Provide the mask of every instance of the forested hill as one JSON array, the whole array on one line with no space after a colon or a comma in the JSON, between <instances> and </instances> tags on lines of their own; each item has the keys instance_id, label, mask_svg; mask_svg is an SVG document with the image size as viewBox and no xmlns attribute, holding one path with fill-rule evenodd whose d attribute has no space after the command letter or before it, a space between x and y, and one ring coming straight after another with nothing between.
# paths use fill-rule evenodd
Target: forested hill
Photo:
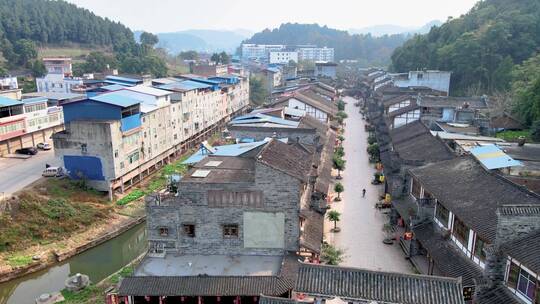
<instances>
[{"instance_id":1,"label":"forested hill","mask_svg":"<svg viewBox=\"0 0 540 304\"><path fill-rule=\"evenodd\" d=\"M455 94L466 94L472 91L479 93L491 93L510 89L512 71L516 65L531 57L536 52L540 51L540 0L486 0L477 3L475 7L468 13L459 18L451 19L440 27L434 28L426 35L416 36L407 42L400 48L396 49L392 56L392 70L402 72L421 68L449 70L453 71L452 80L452 89Z\"/></svg>"},{"instance_id":2,"label":"forested hill","mask_svg":"<svg viewBox=\"0 0 540 304\"><path fill-rule=\"evenodd\" d=\"M19 39L27 39L39 43L45 43L60 44L69 42L101 46L112 46L119 47L125 44L134 42L133 35L130 29L121 24L97 16L88 10L80 8L64 1L34 0L0 0L0 37L3 49L15 44Z\"/></svg>"},{"instance_id":3,"label":"forested hill","mask_svg":"<svg viewBox=\"0 0 540 304\"><path fill-rule=\"evenodd\" d=\"M271 30L267 29L261 32L257 33L251 38L243 42L246 43L269 44L281 44L298 45L313 44L321 47L325 46L335 48L335 56L336 60L345 59L358 59L369 65L386 65L390 61L390 56L395 48L402 45L407 38L403 35L395 35L378 37L374 37L370 35L351 35L346 31L337 30L315 24L310 24L286 23L275 29Z\"/></svg>"}]
</instances>

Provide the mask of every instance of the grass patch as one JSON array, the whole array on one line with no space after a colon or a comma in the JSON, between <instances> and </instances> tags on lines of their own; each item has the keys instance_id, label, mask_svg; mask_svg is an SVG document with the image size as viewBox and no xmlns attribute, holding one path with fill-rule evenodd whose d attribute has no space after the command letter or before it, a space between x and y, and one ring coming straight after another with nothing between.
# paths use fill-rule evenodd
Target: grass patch
<instances>
[{"instance_id":1,"label":"grass patch","mask_svg":"<svg viewBox=\"0 0 540 304\"><path fill-rule=\"evenodd\" d=\"M503 139L506 141L517 141L519 137L521 137L522 136L526 138L528 142L532 141L530 130L523 130L521 131L503 131L496 134L496 137L499 138Z\"/></svg>"},{"instance_id":2,"label":"grass patch","mask_svg":"<svg viewBox=\"0 0 540 304\"><path fill-rule=\"evenodd\" d=\"M33 245L42 244L46 244L66 238L79 231L85 230L90 225L101 221L105 221L111 214L111 207L85 202L60 198L47 198L34 193L31 191L27 191L19 195L17 202L11 202L12 206L17 211L10 214L6 214L0 217L0 252L8 252L25 249Z\"/></svg>"},{"instance_id":3,"label":"grass patch","mask_svg":"<svg viewBox=\"0 0 540 304\"><path fill-rule=\"evenodd\" d=\"M8 257L7 260L8 265L12 266L13 267L20 267L25 266L31 263L32 261L32 257L30 256L22 256L16 255L14 256Z\"/></svg>"},{"instance_id":4,"label":"grass patch","mask_svg":"<svg viewBox=\"0 0 540 304\"><path fill-rule=\"evenodd\" d=\"M66 46L55 45L51 45L43 47L38 49L38 58L51 57L70 57L75 60L83 58L90 53L94 51L98 51L103 52L107 54L113 54L108 50L103 48L87 47L82 45L74 44L64 45Z\"/></svg>"},{"instance_id":5,"label":"grass patch","mask_svg":"<svg viewBox=\"0 0 540 304\"><path fill-rule=\"evenodd\" d=\"M127 195L120 199L116 202L117 205L122 206L130 203L131 202L143 197L146 193L146 192L140 189L136 189L132 191Z\"/></svg>"},{"instance_id":6,"label":"grass patch","mask_svg":"<svg viewBox=\"0 0 540 304\"><path fill-rule=\"evenodd\" d=\"M79 292L74 292L63 290L61 292L65 299L65 300L59 303L68 304L78 304L87 303L100 304L105 302L103 291L102 289L95 286L95 285L91 285Z\"/></svg>"},{"instance_id":7,"label":"grass patch","mask_svg":"<svg viewBox=\"0 0 540 304\"><path fill-rule=\"evenodd\" d=\"M113 284L118 284L121 278L127 277L133 275L134 271L134 267L132 266L126 266L128 267L124 267L121 271L114 275L110 278L110 282Z\"/></svg>"}]
</instances>

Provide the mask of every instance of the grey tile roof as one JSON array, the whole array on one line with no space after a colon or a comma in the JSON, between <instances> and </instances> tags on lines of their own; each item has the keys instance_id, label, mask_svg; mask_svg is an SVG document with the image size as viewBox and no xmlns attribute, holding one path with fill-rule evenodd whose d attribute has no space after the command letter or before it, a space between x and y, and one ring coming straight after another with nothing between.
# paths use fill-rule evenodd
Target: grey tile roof
<instances>
[{"instance_id":1,"label":"grey tile roof","mask_svg":"<svg viewBox=\"0 0 540 304\"><path fill-rule=\"evenodd\" d=\"M426 224L413 228L414 236L427 251L433 260L436 267L445 276L456 278L461 277L464 286L471 286L475 285L474 280L479 278L482 276L482 272L481 268L465 256L451 241L444 239L438 227L431 223Z\"/></svg>"},{"instance_id":2,"label":"grey tile roof","mask_svg":"<svg viewBox=\"0 0 540 304\"><path fill-rule=\"evenodd\" d=\"M501 248L504 253L519 261L521 263L536 273L540 273L540 230L533 232L528 235L517 240L506 243Z\"/></svg>"},{"instance_id":3,"label":"grey tile roof","mask_svg":"<svg viewBox=\"0 0 540 304\"><path fill-rule=\"evenodd\" d=\"M286 144L278 140L271 140L260 152L257 157L257 161L267 165L275 169L283 172L291 176L304 181L307 179L311 170L312 158L313 156L301 148L291 145Z\"/></svg>"},{"instance_id":4,"label":"grey tile roof","mask_svg":"<svg viewBox=\"0 0 540 304\"><path fill-rule=\"evenodd\" d=\"M421 121L418 121L390 130L390 135L394 149L402 159L425 162L434 162L451 159L455 157L448 147L440 140L433 136L427 127Z\"/></svg>"},{"instance_id":5,"label":"grey tile roof","mask_svg":"<svg viewBox=\"0 0 540 304\"><path fill-rule=\"evenodd\" d=\"M305 224L303 231L301 232L300 243L301 246L306 248L317 253L320 253L323 239L324 227L323 229L324 221L324 215L312 210L301 210L300 212L301 216L305 219Z\"/></svg>"},{"instance_id":6,"label":"grey tile roof","mask_svg":"<svg viewBox=\"0 0 540 304\"><path fill-rule=\"evenodd\" d=\"M417 103L421 106L425 107L446 108L454 108L463 107L466 103L472 109L483 109L488 108L488 103L486 99L482 97L458 97L436 96L419 96Z\"/></svg>"},{"instance_id":7,"label":"grey tile roof","mask_svg":"<svg viewBox=\"0 0 540 304\"><path fill-rule=\"evenodd\" d=\"M502 285L497 285L496 287L492 288L480 293L477 297L476 302L478 304L522 304L523 302L519 300L516 296L512 294L508 288Z\"/></svg>"},{"instance_id":8,"label":"grey tile roof","mask_svg":"<svg viewBox=\"0 0 540 304\"><path fill-rule=\"evenodd\" d=\"M273 276L252 276L248 277L244 276L226 277L207 276L165 277L157 277L147 276L135 277L134 276L124 278L121 283L119 290L119 295L144 296L234 296L238 295L253 296L257 296L261 294L276 296L280 296L288 292L293 287L291 282L282 278Z\"/></svg>"},{"instance_id":9,"label":"grey tile roof","mask_svg":"<svg viewBox=\"0 0 540 304\"><path fill-rule=\"evenodd\" d=\"M338 111L337 105L332 102L328 101L314 93L307 91L300 92L296 92L292 97L297 99L307 104L320 110L321 111L326 113L331 116L335 116Z\"/></svg>"},{"instance_id":10,"label":"grey tile roof","mask_svg":"<svg viewBox=\"0 0 540 304\"><path fill-rule=\"evenodd\" d=\"M329 190L330 186L333 182L333 179L331 174L333 166L333 154L336 137L336 133L332 132L331 131L329 136L322 152L320 162L318 168L318 176L315 183L315 191L323 194L327 194Z\"/></svg>"},{"instance_id":11,"label":"grey tile roof","mask_svg":"<svg viewBox=\"0 0 540 304\"><path fill-rule=\"evenodd\" d=\"M325 295L338 297L342 299L353 300L375 301L389 303L416 304L464 304L461 282L456 279L385 272L373 271L360 269L308 264L301 264L296 285L295 291L312 295Z\"/></svg>"},{"instance_id":12,"label":"grey tile roof","mask_svg":"<svg viewBox=\"0 0 540 304\"><path fill-rule=\"evenodd\" d=\"M470 156L429 164L418 168L410 169L411 174L444 206L451 211L468 226L489 243L493 243L495 238L497 222L496 209L504 205L511 205L517 203L531 205L540 205L540 200L539 196L493 173L488 172L475 160Z\"/></svg>"}]
</instances>

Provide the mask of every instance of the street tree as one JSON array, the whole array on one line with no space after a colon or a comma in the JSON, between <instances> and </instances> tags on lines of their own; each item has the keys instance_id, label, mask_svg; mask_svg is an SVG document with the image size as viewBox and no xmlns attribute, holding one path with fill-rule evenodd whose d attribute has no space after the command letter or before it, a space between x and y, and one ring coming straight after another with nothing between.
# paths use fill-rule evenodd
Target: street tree
<instances>
[{"instance_id":1,"label":"street tree","mask_svg":"<svg viewBox=\"0 0 540 304\"><path fill-rule=\"evenodd\" d=\"M338 170L338 177L337 175L336 179L342 179L341 174L341 170L342 172L345 168L345 163L347 162L340 157L336 155L334 155L333 160L333 165L334 169Z\"/></svg>"},{"instance_id":2,"label":"street tree","mask_svg":"<svg viewBox=\"0 0 540 304\"><path fill-rule=\"evenodd\" d=\"M340 221L340 217L341 215L338 211L334 210L331 210L331 211L327 213L327 219L333 222L334 224L334 228L332 229L334 232L338 232L339 230L337 226L337 222Z\"/></svg>"},{"instance_id":3,"label":"street tree","mask_svg":"<svg viewBox=\"0 0 540 304\"><path fill-rule=\"evenodd\" d=\"M343 262L344 251L329 244L323 244L322 248L321 259L322 262L328 265L334 265L334 266L338 265L342 262Z\"/></svg>"},{"instance_id":4,"label":"street tree","mask_svg":"<svg viewBox=\"0 0 540 304\"><path fill-rule=\"evenodd\" d=\"M345 190L343 185L339 182L335 184L334 189L334 190L338 195L335 199L335 201L341 201L341 199L340 194Z\"/></svg>"}]
</instances>

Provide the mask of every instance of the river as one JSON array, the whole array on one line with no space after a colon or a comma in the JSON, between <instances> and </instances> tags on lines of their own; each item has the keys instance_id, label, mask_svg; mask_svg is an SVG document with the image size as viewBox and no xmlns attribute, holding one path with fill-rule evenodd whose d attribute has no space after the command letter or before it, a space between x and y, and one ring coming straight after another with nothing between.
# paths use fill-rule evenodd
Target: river
<instances>
[{"instance_id":1,"label":"river","mask_svg":"<svg viewBox=\"0 0 540 304\"><path fill-rule=\"evenodd\" d=\"M76 273L80 273L89 275L91 281L96 283L116 272L142 254L146 248L147 243L146 236L146 227L145 223L141 223L120 235L100 245L86 251L63 262L55 265L47 269L4 283L0 283L0 304L33 304L38 296L44 293L48 293L58 291L64 288L64 282L67 277Z\"/></svg>"}]
</instances>

